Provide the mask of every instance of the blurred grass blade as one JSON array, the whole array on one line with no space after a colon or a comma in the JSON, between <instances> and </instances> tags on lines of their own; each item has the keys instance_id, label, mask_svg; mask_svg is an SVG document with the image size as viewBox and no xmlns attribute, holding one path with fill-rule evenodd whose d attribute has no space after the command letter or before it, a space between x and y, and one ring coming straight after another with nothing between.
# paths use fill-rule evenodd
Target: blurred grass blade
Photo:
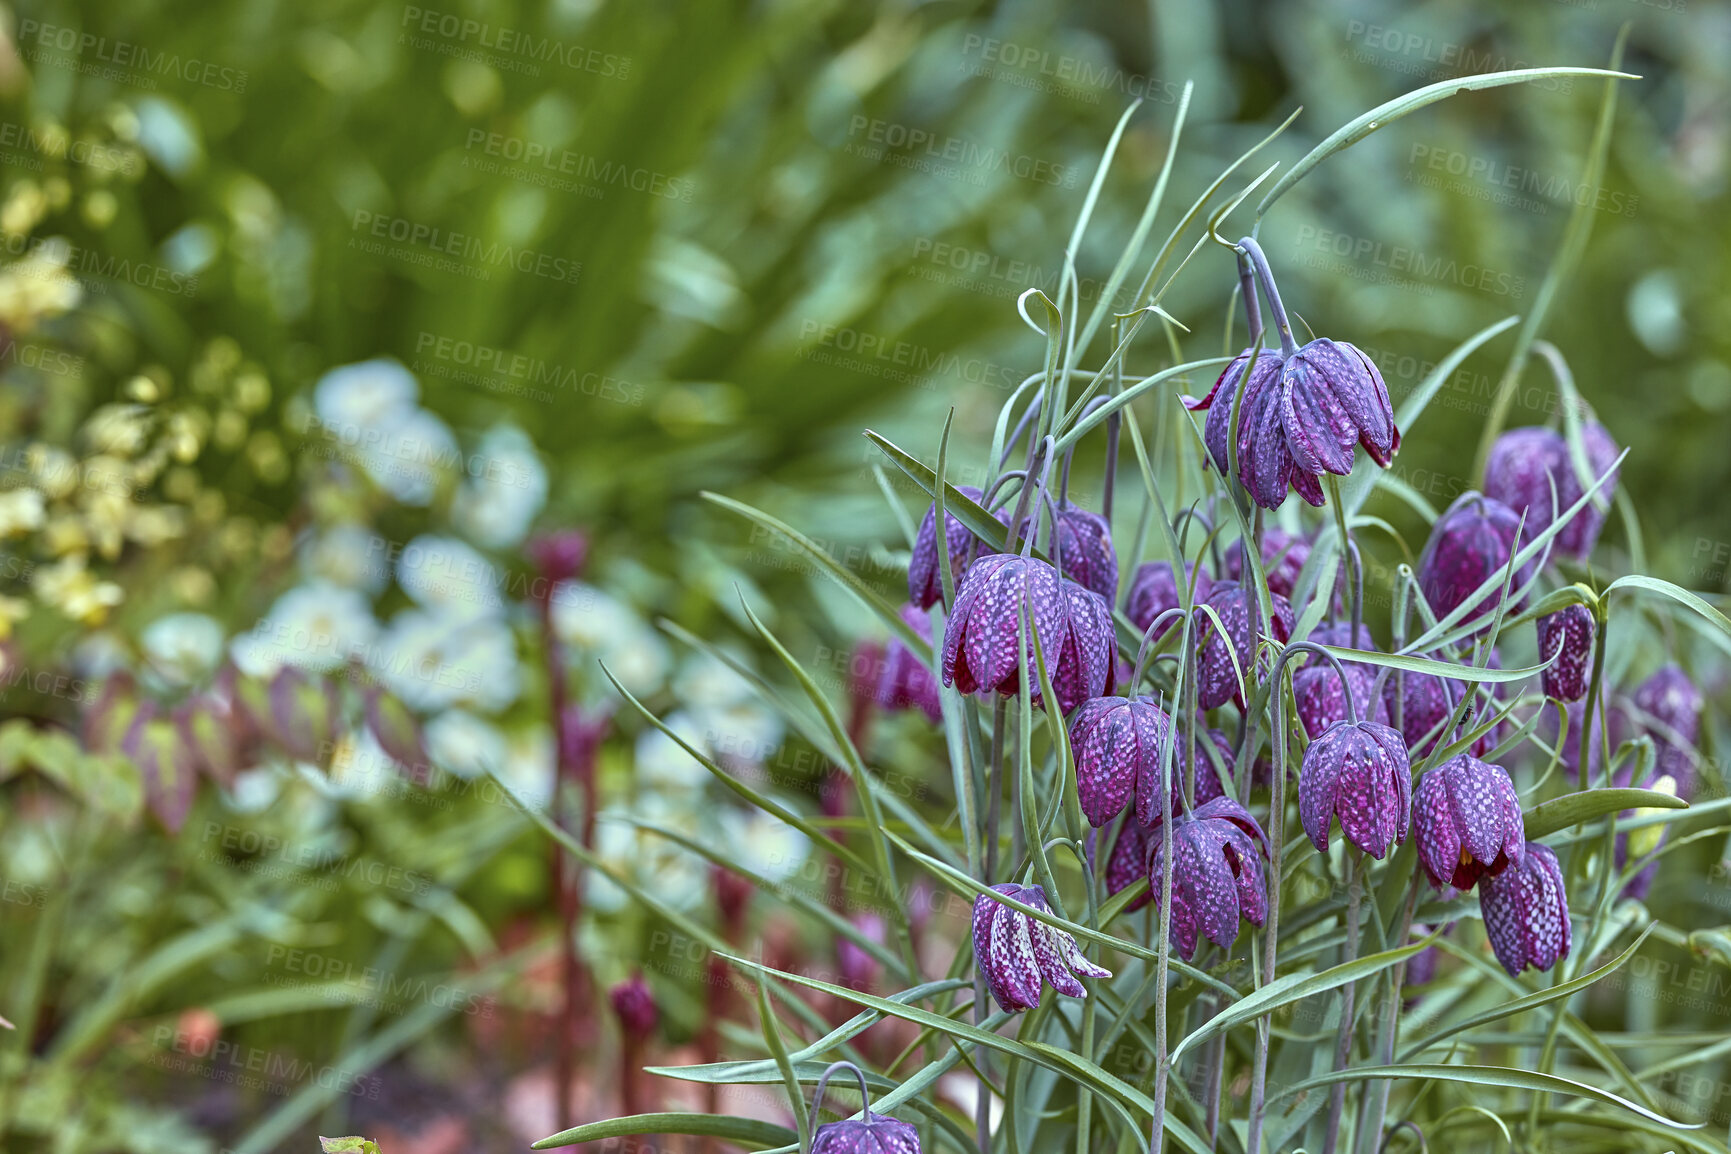
<instances>
[{"instance_id":1,"label":"blurred grass blade","mask_svg":"<svg viewBox=\"0 0 1731 1154\"><path fill-rule=\"evenodd\" d=\"M766 1149L788 1143L790 1139L797 1141L798 1135L782 1126L750 1118L690 1113L653 1113L605 1120L572 1128L532 1143L531 1149L539 1150L575 1145L588 1142L650 1134L669 1134L716 1138L735 1143L749 1149Z\"/></svg>"}]
</instances>

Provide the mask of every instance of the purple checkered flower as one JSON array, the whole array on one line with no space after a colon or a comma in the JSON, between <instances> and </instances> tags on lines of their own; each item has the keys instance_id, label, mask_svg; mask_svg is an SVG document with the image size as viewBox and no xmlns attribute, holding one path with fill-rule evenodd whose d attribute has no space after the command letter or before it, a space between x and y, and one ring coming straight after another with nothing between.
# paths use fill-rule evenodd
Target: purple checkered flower
<instances>
[{"instance_id":1,"label":"purple checkered flower","mask_svg":"<svg viewBox=\"0 0 1731 1154\"><path fill-rule=\"evenodd\" d=\"M1352 471L1354 443L1361 444L1377 463L1386 468L1400 443L1385 383L1376 367L1356 346L1323 338L1285 354L1271 349L1245 350L1229 364L1205 399L1189 402L1191 409L1208 409L1203 438L1216 468L1227 473L1233 395L1248 364L1249 373L1239 405L1237 448L1240 481L1256 504L1272 510L1283 502L1289 486L1314 507L1325 503L1318 479L1324 472L1344 476Z\"/></svg>"},{"instance_id":2,"label":"purple checkered flower","mask_svg":"<svg viewBox=\"0 0 1731 1154\"><path fill-rule=\"evenodd\" d=\"M1397 731L1376 722L1339 721L1310 744L1304 755L1299 774L1299 809L1304 830L1319 851L1328 849L1331 820L1337 817L1346 840L1380 861L1394 844L1407 838L1411 817L1412 787L1408 752Z\"/></svg>"},{"instance_id":3,"label":"purple checkered flower","mask_svg":"<svg viewBox=\"0 0 1731 1154\"><path fill-rule=\"evenodd\" d=\"M1161 760L1171 721L1150 697L1097 697L1083 703L1069 719L1069 738L1075 762L1080 810L1097 829L1122 813L1134 795L1138 812L1154 813L1161 797Z\"/></svg>"},{"instance_id":4,"label":"purple checkered flower","mask_svg":"<svg viewBox=\"0 0 1731 1154\"><path fill-rule=\"evenodd\" d=\"M897 635L892 634L885 644L880 671L871 692L876 704L890 710L920 708L932 722L940 722L942 717L937 683L930 670ZM910 603L902 606L898 614L919 635L930 641L933 634L929 611Z\"/></svg>"},{"instance_id":5,"label":"purple checkered flower","mask_svg":"<svg viewBox=\"0 0 1731 1154\"><path fill-rule=\"evenodd\" d=\"M920 608L928 609L942 599L942 581L937 542L935 501L928 509L917 532L909 566L909 599ZM959 587L979 539L952 514L946 510L944 535L952 569L952 577ZM984 503L984 494L981 489L970 486L958 486L957 490L979 505Z\"/></svg>"},{"instance_id":6,"label":"purple checkered flower","mask_svg":"<svg viewBox=\"0 0 1731 1154\"><path fill-rule=\"evenodd\" d=\"M1524 851L1524 819L1510 777L1502 767L1462 754L1423 775L1414 794L1413 816L1419 859L1433 886L1467 889L1482 877L1497 874L1521 862Z\"/></svg>"},{"instance_id":7,"label":"purple checkered flower","mask_svg":"<svg viewBox=\"0 0 1731 1154\"><path fill-rule=\"evenodd\" d=\"M1348 720L1347 697L1342 678L1331 666L1321 662L1308 664L1293 675L1293 691L1298 716L1309 738L1315 740L1332 725ZM1368 667L1358 662L1342 662L1342 669L1346 682L1350 687L1352 700L1373 722L1386 723L1387 713L1382 699L1375 689L1376 674Z\"/></svg>"},{"instance_id":8,"label":"purple checkered flower","mask_svg":"<svg viewBox=\"0 0 1731 1154\"><path fill-rule=\"evenodd\" d=\"M1048 535L1048 552L1065 577L1100 595L1110 603L1116 599L1119 567L1107 520L1103 516L1067 503L1056 509L1053 530Z\"/></svg>"},{"instance_id":9,"label":"purple checkered flower","mask_svg":"<svg viewBox=\"0 0 1731 1154\"><path fill-rule=\"evenodd\" d=\"M1037 559L1010 554L992 554L975 560L959 587L953 612L947 623L942 648L942 680L964 693L991 692L1008 695L1019 692L1019 641L1024 607L1038 639L1061 711L1067 713L1084 700L1106 694L1113 684L1115 639L1110 610L1102 598L1074 582L1060 578L1051 566ZM1029 636L1026 651L1031 676L1034 680L1034 636ZM1038 683L1031 686L1034 704L1042 704Z\"/></svg>"},{"instance_id":10,"label":"purple checkered flower","mask_svg":"<svg viewBox=\"0 0 1731 1154\"><path fill-rule=\"evenodd\" d=\"M1596 628L1592 614L1585 605L1574 603L1555 613L1537 618L1536 625L1540 661L1555 659L1540 675L1541 687L1546 696L1567 702L1578 701L1586 695L1588 671Z\"/></svg>"},{"instance_id":11,"label":"purple checkered flower","mask_svg":"<svg viewBox=\"0 0 1731 1154\"><path fill-rule=\"evenodd\" d=\"M1256 684L1261 671L1251 665L1254 636L1255 600L1240 584L1220 581L1212 586L1204 603L1215 609L1227 633L1223 638L1210 617L1200 614L1196 629L1197 653L1198 703L1202 709L1214 709L1233 699L1242 708L1244 704L1237 678L1242 675L1247 686ZM1295 623L1293 612L1285 597L1271 593L1270 629L1275 642L1285 644Z\"/></svg>"},{"instance_id":12,"label":"purple checkered flower","mask_svg":"<svg viewBox=\"0 0 1731 1154\"><path fill-rule=\"evenodd\" d=\"M1693 795L1697 764L1695 749L1699 737L1700 715L1705 702L1702 694L1680 667L1670 664L1658 670L1640 685L1633 696L1633 707L1642 729L1653 737L1656 749L1655 774L1670 775L1677 783L1679 795L1687 799Z\"/></svg>"},{"instance_id":13,"label":"purple checkered flower","mask_svg":"<svg viewBox=\"0 0 1731 1154\"><path fill-rule=\"evenodd\" d=\"M1172 563L1161 561L1141 564L1133 575L1127 599L1126 616L1144 634L1162 612L1180 607L1180 597ZM1213 581L1207 571L1193 564L1186 564L1187 572L1194 583L1193 602L1206 599ZM1156 641L1177 623L1169 620L1153 635Z\"/></svg>"},{"instance_id":14,"label":"purple checkered flower","mask_svg":"<svg viewBox=\"0 0 1731 1154\"><path fill-rule=\"evenodd\" d=\"M1146 864L1148 852L1148 829L1133 819L1126 819L1121 825L1111 845L1106 864L1104 878L1109 896L1115 895L1146 876ZM1100 832L1090 831L1085 842L1089 864L1093 864ZM1145 893L1126 905L1124 913L1134 912L1146 906L1152 898Z\"/></svg>"},{"instance_id":15,"label":"purple checkered flower","mask_svg":"<svg viewBox=\"0 0 1731 1154\"><path fill-rule=\"evenodd\" d=\"M834 1062L820 1078L810 1113L813 1122L819 1116L827 1083L832 1075L843 1070L851 1072L858 1079L862 1105L860 1119L849 1118L817 1126L811 1137L810 1154L922 1154L917 1130L913 1125L872 1111L864 1073L850 1061Z\"/></svg>"},{"instance_id":16,"label":"purple checkered flower","mask_svg":"<svg viewBox=\"0 0 1731 1154\"><path fill-rule=\"evenodd\" d=\"M1263 860L1267 840L1255 819L1239 804L1223 796L1173 820L1171 832L1173 851L1171 943L1187 961L1194 956L1199 933L1225 949L1237 938L1241 918L1259 926L1266 920L1267 904ZM1162 881L1162 838L1155 828L1144 833L1148 848L1147 874L1154 901L1158 904Z\"/></svg>"},{"instance_id":17,"label":"purple checkered flower","mask_svg":"<svg viewBox=\"0 0 1731 1154\"><path fill-rule=\"evenodd\" d=\"M1526 512L1525 541L1543 532L1585 493L1572 462L1566 438L1552 429L1528 426L1504 433L1493 447L1486 464L1485 494L1505 503L1517 513ZM1583 508L1554 538L1554 553L1583 561L1593 550L1606 516L1596 499ZM1582 441L1589 467L1595 479L1613 468L1620 451L1606 429L1594 420L1582 427ZM1614 473L1597 494L1608 502L1618 480Z\"/></svg>"},{"instance_id":18,"label":"purple checkered flower","mask_svg":"<svg viewBox=\"0 0 1731 1154\"><path fill-rule=\"evenodd\" d=\"M1545 844L1526 842L1522 858L1500 873L1479 881L1479 897L1486 933L1500 962L1512 976L1529 966L1544 972L1570 953L1572 932L1563 877L1555 853Z\"/></svg>"},{"instance_id":19,"label":"purple checkered flower","mask_svg":"<svg viewBox=\"0 0 1731 1154\"><path fill-rule=\"evenodd\" d=\"M1471 683L1426 674L1398 671L1384 681L1382 698L1387 721L1400 731L1413 756L1424 759L1440 745L1452 744L1457 735L1439 728L1452 716L1463 695L1472 688ZM1491 727L1473 743L1468 752L1479 758L1497 746L1501 724ZM1486 664L1490 668L1502 668L1494 650ZM1466 719L1470 723L1475 715L1469 710ZM1472 708L1481 708L1482 702Z\"/></svg>"},{"instance_id":20,"label":"purple checkered flower","mask_svg":"<svg viewBox=\"0 0 1731 1154\"><path fill-rule=\"evenodd\" d=\"M1502 576L1516 547L1520 515L1498 500L1471 491L1460 496L1436 522L1419 562L1417 576L1420 587L1435 614L1441 618L1462 604L1489 578ZM1462 620L1469 623L1493 613L1502 597L1499 590L1482 599ZM1516 571L1509 590L1516 596L1531 577L1536 562L1530 560ZM1518 597L1511 610L1518 611L1524 599Z\"/></svg>"},{"instance_id":21,"label":"purple checkered flower","mask_svg":"<svg viewBox=\"0 0 1731 1154\"><path fill-rule=\"evenodd\" d=\"M1042 979L1060 993L1079 998L1088 996L1076 974L1109 979L1111 972L1085 959L1073 936L982 894L976 898L973 909L972 937L976 958L992 997L1004 1011L1013 1013L1037 1007L1042 992ZM1041 886L1020 886L1008 883L990 887L1006 896L1042 911L1050 910Z\"/></svg>"}]
</instances>

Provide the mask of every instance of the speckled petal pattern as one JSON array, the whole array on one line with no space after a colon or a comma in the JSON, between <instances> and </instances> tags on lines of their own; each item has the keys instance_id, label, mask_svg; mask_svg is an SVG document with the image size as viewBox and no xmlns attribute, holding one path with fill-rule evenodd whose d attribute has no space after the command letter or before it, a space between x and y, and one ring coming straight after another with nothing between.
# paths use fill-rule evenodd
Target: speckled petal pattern
<instances>
[{"instance_id":1,"label":"speckled petal pattern","mask_svg":"<svg viewBox=\"0 0 1731 1154\"><path fill-rule=\"evenodd\" d=\"M1568 606L1558 612L1537 618L1536 625L1540 661L1553 660L1541 674L1541 689L1547 696L1567 702L1580 700L1586 695L1588 672L1596 629L1592 615L1585 605L1576 603Z\"/></svg>"},{"instance_id":2,"label":"speckled petal pattern","mask_svg":"<svg viewBox=\"0 0 1731 1154\"><path fill-rule=\"evenodd\" d=\"M1417 580L1434 613L1441 618L1463 604L1489 577L1502 576L1517 545L1520 515L1501 502L1470 490L1457 499L1434 525L1417 570ZM1532 559L1516 570L1509 592L1517 598L1511 609L1518 611L1525 599L1518 594L1531 578L1537 559ZM1502 595L1497 591L1477 603L1462 620L1468 623L1493 613Z\"/></svg>"},{"instance_id":3,"label":"speckled petal pattern","mask_svg":"<svg viewBox=\"0 0 1731 1154\"><path fill-rule=\"evenodd\" d=\"M1500 962L1512 976L1529 966L1540 971L1549 970L1571 951L1572 930L1563 878L1555 854L1545 845L1527 842L1522 862L1494 876L1488 876L1479 882L1479 896L1486 934Z\"/></svg>"},{"instance_id":4,"label":"speckled petal pattern","mask_svg":"<svg viewBox=\"0 0 1731 1154\"><path fill-rule=\"evenodd\" d=\"M1462 754L1425 774L1414 795L1413 822L1418 839L1419 858L1434 887L1449 885L1465 890L1487 874L1496 874L1521 861L1525 848L1524 821L1512 783L1505 769Z\"/></svg>"},{"instance_id":5,"label":"speckled petal pattern","mask_svg":"<svg viewBox=\"0 0 1731 1154\"><path fill-rule=\"evenodd\" d=\"M1039 1005L1043 981L1068 996L1085 997L1087 993L1075 976L1077 972L1097 977L1111 977L1111 973L1083 959L1071 936L985 895L977 896L973 910L973 940L976 962L995 1001L1006 1012L1019 1012ZM1050 911L1042 887L1001 884L990 888L1036 909Z\"/></svg>"},{"instance_id":6,"label":"speckled petal pattern","mask_svg":"<svg viewBox=\"0 0 1731 1154\"><path fill-rule=\"evenodd\" d=\"M923 609L928 609L942 598L942 583L937 544L935 503L928 509L916 535L909 566L909 597L913 603ZM952 568L952 579L959 585L963 578L970 546L978 539L952 514L946 513L945 536ZM957 486L957 490L977 503L983 502L984 496L982 489L970 486Z\"/></svg>"}]
</instances>

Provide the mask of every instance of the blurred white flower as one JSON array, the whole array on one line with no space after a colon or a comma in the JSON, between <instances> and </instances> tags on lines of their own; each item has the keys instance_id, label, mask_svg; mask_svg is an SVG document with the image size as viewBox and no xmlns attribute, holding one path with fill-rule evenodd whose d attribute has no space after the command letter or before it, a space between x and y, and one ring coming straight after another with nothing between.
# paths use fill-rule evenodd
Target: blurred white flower
<instances>
[{"instance_id":1,"label":"blurred white flower","mask_svg":"<svg viewBox=\"0 0 1731 1154\"><path fill-rule=\"evenodd\" d=\"M721 811L720 821L724 832L720 844L726 846L740 865L773 881L785 880L796 873L809 855L811 843L809 838L780 819L758 809L746 810L728 808Z\"/></svg>"},{"instance_id":2,"label":"blurred white flower","mask_svg":"<svg viewBox=\"0 0 1731 1154\"><path fill-rule=\"evenodd\" d=\"M367 654L367 664L391 691L417 712L432 712L463 703L476 706L493 713L514 701L521 689L515 635L501 619L481 617L466 621L454 620L413 608L397 614L377 643Z\"/></svg>"},{"instance_id":3,"label":"blurred white flower","mask_svg":"<svg viewBox=\"0 0 1731 1154\"><path fill-rule=\"evenodd\" d=\"M320 421L334 431L350 427L358 433L365 429L394 427L416 410L419 392L417 380L403 365L393 359L376 359L335 368L322 376L314 388L314 407Z\"/></svg>"},{"instance_id":4,"label":"blurred white flower","mask_svg":"<svg viewBox=\"0 0 1731 1154\"><path fill-rule=\"evenodd\" d=\"M673 692L678 699L691 706L727 709L755 699L756 691L752 684L722 661L706 653L695 653L683 660L673 682Z\"/></svg>"},{"instance_id":5,"label":"blurred white flower","mask_svg":"<svg viewBox=\"0 0 1731 1154\"><path fill-rule=\"evenodd\" d=\"M272 807L281 792L281 778L276 771L268 767L258 767L241 771L237 774L229 791L229 806L240 813L258 813Z\"/></svg>"},{"instance_id":6,"label":"blurred white flower","mask_svg":"<svg viewBox=\"0 0 1731 1154\"><path fill-rule=\"evenodd\" d=\"M754 697L727 707L698 708L692 711L705 734L710 756L740 764L759 764L768 760L781 746L785 732L785 724L777 713Z\"/></svg>"},{"instance_id":7,"label":"blurred white flower","mask_svg":"<svg viewBox=\"0 0 1731 1154\"><path fill-rule=\"evenodd\" d=\"M536 725L518 728L507 734L508 752L498 775L523 800L533 806L545 809L552 801L556 771L553 736L549 726Z\"/></svg>"},{"instance_id":8,"label":"blurred white flower","mask_svg":"<svg viewBox=\"0 0 1731 1154\"><path fill-rule=\"evenodd\" d=\"M144 630L140 639L145 655L156 672L173 685L189 685L202 680L213 671L223 652L224 631L219 622L205 614L186 612L171 614L158 619Z\"/></svg>"},{"instance_id":9,"label":"blurred white flower","mask_svg":"<svg viewBox=\"0 0 1731 1154\"><path fill-rule=\"evenodd\" d=\"M672 659L665 639L626 604L592 585L578 581L561 582L552 593L553 629L591 685L607 688L607 682L593 663L600 660L631 693L640 697L655 692L664 684Z\"/></svg>"},{"instance_id":10,"label":"blurred white flower","mask_svg":"<svg viewBox=\"0 0 1731 1154\"><path fill-rule=\"evenodd\" d=\"M425 506L431 503L442 476L461 461L461 454L454 436L448 426L429 410L417 409L386 430L377 447L359 449L360 462L376 482L399 502L406 505Z\"/></svg>"},{"instance_id":11,"label":"blurred white flower","mask_svg":"<svg viewBox=\"0 0 1731 1154\"><path fill-rule=\"evenodd\" d=\"M367 651L379 629L369 600L359 592L314 579L283 593L253 630L235 638L229 647L234 661L243 673L256 677L268 677L287 664L315 672L327 672L344 664L351 656Z\"/></svg>"},{"instance_id":12,"label":"blurred white flower","mask_svg":"<svg viewBox=\"0 0 1731 1154\"><path fill-rule=\"evenodd\" d=\"M508 760L508 745L505 737L497 727L467 711L451 708L428 722L425 731L425 739L432 766L466 779L485 777L489 768L502 772Z\"/></svg>"},{"instance_id":13,"label":"blurred white flower","mask_svg":"<svg viewBox=\"0 0 1731 1154\"><path fill-rule=\"evenodd\" d=\"M321 578L333 584L376 594L382 591L390 576L389 546L384 538L359 524L348 523L330 527L310 537L301 547L301 568L310 577Z\"/></svg>"},{"instance_id":14,"label":"blurred white flower","mask_svg":"<svg viewBox=\"0 0 1731 1154\"><path fill-rule=\"evenodd\" d=\"M677 742L657 728L650 725L640 733L635 744L634 781L644 788L688 789L698 787L709 778L709 771ZM709 753L710 739L699 719L686 711L676 710L662 719L665 725L693 747Z\"/></svg>"},{"instance_id":15,"label":"blurred white flower","mask_svg":"<svg viewBox=\"0 0 1731 1154\"><path fill-rule=\"evenodd\" d=\"M32 488L16 488L0 494L0 538L10 537L40 528L45 523L45 509L44 494L39 490Z\"/></svg>"},{"instance_id":16,"label":"blurred white flower","mask_svg":"<svg viewBox=\"0 0 1731 1154\"><path fill-rule=\"evenodd\" d=\"M455 537L424 534L407 543L396 562L397 583L422 607L454 620L463 620L500 614L505 606L499 588L502 579L499 569L476 549Z\"/></svg>"},{"instance_id":17,"label":"blurred white flower","mask_svg":"<svg viewBox=\"0 0 1731 1154\"><path fill-rule=\"evenodd\" d=\"M464 480L454 499L451 515L454 524L472 539L491 548L510 548L519 544L545 503L549 480L530 437L514 425L496 425L484 435L476 452L467 459Z\"/></svg>"},{"instance_id":18,"label":"blurred white flower","mask_svg":"<svg viewBox=\"0 0 1731 1154\"><path fill-rule=\"evenodd\" d=\"M682 910L694 907L706 898L709 885L709 863L665 838L642 830L618 818L629 817L677 831L702 841L701 808L674 801L652 791L636 795L627 807L611 806L601 812L596 829L596 851L607 864L673 908ZM595 869L587 872L587 904L602 912L618 912L630 902L626 893Z\"/></svg>"}]
</instances>

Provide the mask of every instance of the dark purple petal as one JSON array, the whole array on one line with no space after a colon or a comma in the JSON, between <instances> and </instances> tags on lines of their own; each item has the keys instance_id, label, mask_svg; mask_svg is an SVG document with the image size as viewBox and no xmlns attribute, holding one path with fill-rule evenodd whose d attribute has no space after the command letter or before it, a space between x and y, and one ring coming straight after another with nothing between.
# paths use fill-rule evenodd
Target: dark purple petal
<instances>
[{"instance_id":1,"label":"dark purple petal","mask_svg":"<svg viewBox=\"0 0 1731 1154\"><path fill-rule=\"evenodd\" d=\"M1138 567L1132 579L1125 611L1129 618L1143 634L1163 611L1180 608L1179 593L1172 565L1168 562L1148 562ZM1193 600L1197 601L1205 599L1213 582L1207 571L1189 563L1186 571L1194 583ZM1166 622L1154 636L1156 641L1179 622L1173 621Z\"/></svg>"},{"instance_id":2,"label":"dark purple petal","mask_svg":"<svg viewBox=\"0 0 1731 1154\"><path fill-rule=\"evenodd\" d=\"M909 597L913 603L923 609L928 609L942 599L942 583L938 554L936 523L936 502L928 509L916 535L909 567ZM978 540L953 514L945 512L945 536L952 569L952 578L959 586L963 578L971 548ZM958 486L957 490L978 504L983 503L983 491L973 486Z\"/></svg>"},{"instance_id":3,"label":"dark purple petal","mask_svg":"<svg viewBox=\"0 0 1731 1154\"><path fill-rule=\"evenodd\" d=\"M1300 814L1306 833L1319 850L1327 850L1330 818L1338 817L1343 835L1354 845L1379 860L1408 832L1411 806L1410 763L1405 745L1394 730L1374 722L1341 723L1332 727L1307 748L1300 772Z\"/></svg>"},{"instance_id":4,"label":"dark purple petal","mask_svg":"<svg viewBox=\"0 0 1731 1154\"><path fill-rule=\"evenodd\" d=\"M1511 556L1518 544L1519 515L1502 502L1470 491L1458 498L1436 522L1419 563L1417 576L1421 589L1434 612L1440 619L1467 601L1490 577L1503 578ZM1524 600L1518 593L1531 577L1536 562L1530 560L1516 571L1509 591L1517 598L1511 609L1518 611ZM1482 599L1462 620L1467 623L1490 615L1502 598L1499 591Z\"/></svg>"},{"instance_id":5,"label":"dark purple petal","mask_svg":"<svg viewBox=\"0 0 1731 1154\"><path fill-rule=\"evenodd\" d=\"M1419 784L1413 800L1413 818L1420 860L1434 887L1449 885L1465 890L1486 874L1496 874L1521 860L1524 844L1524 820L1507 771L1463 753L1426 774Z\"/></svg>"},{"instance_id":6,"label":"dark purple petal","mask_svg":"<svg viewBox=\"0 0 1731 1154\"><path fill-rule=\"evenodd\" d=\"M1305 538L1271 526L1263 534L1259 550L1260 559L1270 592L1290 599L1295 589L1298 578L1311 552L1311 544ZM1226 579L1242 583L1242 550L1237 544L1226 548L1223 560Z\"/></svg>"},{"instance_id":7,"label":"dark purple petal","mask_svg":"<svg viewBox=\"0 0 1731 1154\"><path fill-rule=\"evenodd\" d=\"M1563 878L1554 852L1540 843L1526 843L1523 861L1498 874L1479 881L1481 910L1487 935L1498 958L1512 976L1529 966L1547 971L1568 954L1572 944L1572 930Z\"/></svg>"},{"instance_id":8,"label":"dark purple petal","mask_svg":"<svg viewBox=\"0 0 1731 1154\"><path fill-rule=\"evenodd\" d=\"M1058 509L1055 517L1056 539L1055 545L1049 541L1048 553L1065 577L1111 601L1117 599L1118 561L1111 539L1109 526L1104 517L1073 505L1065 505Z\"/></svg>"},{"instance_id":9,"label":"dark purple petal","mask_svg":"<svg viewBox=\"0 0 1731 1154\"><path fill-rule=\"evenodd\" d=\"M1591 613L1584 604L1575 603L1557 612L1538 618L1536 624L1540 660L1553 663L1541 673L1541 688L1546 695L1566 702L1579 700L1586 695L1588 670L1593 650L1595 623Z\"/></svg>"},{"instance_id":10,"label":"dark purple petal","mask_svg":"<svg viewBox=\"0 0 1731 1154\"><path fill-rule=\"evenodd\" d=\"M1241 675L1247 684L1255 684L1262 671L1251 667L1254 603L1238 583L1220 582L1212 586L1205 603L1214 609L1225 628L1227 637L1222 639L1211 618L1199 612L1196 634L1198 647L1197 663L1198 703L1202 709L1214 709L1232 699L1243 705L1237 679ZM1271 593L1270 631L1276 640L1282 644L1289 638L1294 622L1292 610L1284 597Z\"/></svg>"}]
</instances>

